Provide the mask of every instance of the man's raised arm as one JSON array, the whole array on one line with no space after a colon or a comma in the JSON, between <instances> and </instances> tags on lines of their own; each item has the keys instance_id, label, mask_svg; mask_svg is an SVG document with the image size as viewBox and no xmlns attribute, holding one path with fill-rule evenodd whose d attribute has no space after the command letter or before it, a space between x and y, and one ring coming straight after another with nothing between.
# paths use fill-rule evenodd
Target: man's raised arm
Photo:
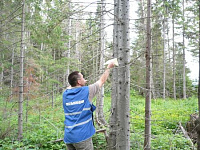
<instances>
[{"instance_id":1,"label":"man's raised arm","mask_svg":"<svg viewBox=\"0 0 200 150\"><path fill-rule=\"evenodd\" d=\"M114 67L114 63L112 62L110 63L109 63L105 71L101 76L99 80L98 79L97 84L98 82L100 89L102 86L106 81L109 75L110 71L110 69Z\"/></svg>"}]
</instances>

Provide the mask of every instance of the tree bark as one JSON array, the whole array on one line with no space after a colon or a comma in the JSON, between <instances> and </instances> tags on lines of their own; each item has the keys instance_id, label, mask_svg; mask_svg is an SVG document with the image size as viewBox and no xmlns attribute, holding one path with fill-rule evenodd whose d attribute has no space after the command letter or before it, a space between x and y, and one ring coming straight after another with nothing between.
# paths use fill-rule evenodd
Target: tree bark
<instances>
[{"instance_id":1,"label":"tree bark","mask_svg":"<svg viewBox=\"0 0 200 150\"><path fill-rule=\"evenodd\" d=\"M185 55L185 27L184 22L185 24L184 20L185 18L185 14L184 10L185 12L184 8L185 10L184 5L184 0L183 1L183 99L186 99L186 75L185 71L186 65L185 67L186 62Z\"/></svg>"},{"instance_id":2,"label":"tree bark","mask_svg":"<svg viewBox=\"0 0 200 150\"><path fill-rule=\"evenodd\" d=\"M11 81L10 84L11 91L10 89L11 93L10 92L11 95L11 100L12 102L13 93L13 89L12 91L13 87L13 83L14 69L13 70L14 63L14 59L15 49L13 46L12 51L12 56L11 60L12 58L11 62L12 66L11 64L11 71L10 80Z\"/></svg>"},{"instance_id":3,"label":"tree bark","mask_svg":"<svg viewBox=\"0 0 200 150\"><path fill-rule=\"evenodd\" d=\"M101 7L100 24L100 68L99 66L101 74L103 73L104 68L104 64L105 60L104 59L105 43L105 33L104 28L105 24L104 21L105 5L105 0L101 0ZM104 125L106 124L106 120L105 120L103 112L104 100L104 86L102 86L99 92L98 98L97 101L98 106L97 104L96 117L97 123L100 125Z\"/></svg>"},{"instance_id":4,"label":"tree bark","mask_svg":"<svg viewBox=\"0 0 200 150\"><path fill-rule=\"evenodd\" d=\"M3 61L4 57L4 54L1 54L2 59L1 66L0 79L0 88L1 92L3 88L3 83L4 69Z\"/></svg>"},{"instance_id":5,"label":"tree bark","mask_svg":"<svg viewBox=\"0 0 200 150\"><path fill-rule=\"evenodd\" d=\"M165 77L166 73L166 70L165 65L166 67L165 58L165 17L164 15L163 24L163 99L165 99L165 85L166 81Z\"/></svg>"},{"instance_id":6,"label":"tree bark","mask_svg":"<svg viewBox=\"0 0 200 150\"><path fill-rule=\"evenodd\" d=\"M79 43L76 43L75 46L75 51L77 62L77 67L79 71L80 69L80 52L78 48L79 47ZM78 41L78 33L79 35L78 30L78 22L76 19L75 24L75 41Z\"/></svg>"},{"instance_id":7,"label":"tree bark","mask_svg":"<svg viewBox=\"0 0 200 150\"><path fill-rule=\"evenodd\" d=\"M68 48L65 52L65 56L67 59L67 67L63 77L64 77L63 82L65 88L69 85L68 82L68 78L70 71L70 57L71 57L70 55L71 51L70 53L71 45L71 38L70 40L71 32L71 20L70 17L67 21L66 25L67 27L66 26L66 31L68 35L69 39L68 38L68 43L65 43L67 48ZM68 8L70 12L71 7L70 2L71 4L70 0L68 3Z\"/></svg>"},{"instance_id":8,"label":"tree bark","mask_svg":"<svg viewBox=\"0 0 200 150\"><path fill-rule=\"evenodd\" d=\"M144 146L144 150L150 150L151 148L151 63L150 59L151 61L150 55L151 57L151 19L150 21L151 15L151 0L148 0L147 3L147 32L146 55L146 91L145 108L145 129Z\"/></svg>"},{"instance_id":9,"label":"tree bark","mask_svg":"<svg viewBox=\"0 0 200 150\"><path fill-rule=\"evenodd\" d=\"M198 1L199 13L199 36L198 34L199 38L199 42L198 40L199 44L199 73L198 88L198 102L199 116L197 120L195 121L196 123L197 129L196 127L197 135L197 149L200 150L200 0Z\"/></svg>"},{"instance_id":10,"label":"tree bark","mask_svg":"<svg viewBox=\"0 0 200 150\"><path fill-rule=\"evenodd\" d=\"M25 0L23 0L22 3L23 7L22 5L22 16L21 33L21 42L20 59L20 71L19 88L19 102L18 119L18 140L21 141L23 137L23 109L23 76L24 70L23 72L24 68L24 51L25 43L24 43L25 41L24 36L25 32L24 28L25 30Z\"/></svg>"},{"instance_id":11,"label":"tree bark","mask_svg":"<svg viewBox=\"0 0 200 150\"><path fill-rule=\"evenodd\" d=\"M111 95L111 114L109 124L109 135L108 142L109 150L115 150L116 148L116 140L117 122L117 95L118 91L117 87L118 77L118 70L117 68L113 68L112 76L112 80L111 84L112 88ZM117 22L118 18L119 4L118 5L119 1L118 0L114 0L114 20L113 37L113 54L114 58L118 58L118 27Z\"/></svg>"},{"instance_id":12,"label":"tree bark","mask_svg":"<svg viewBox=\"0 0 200 150\"><path fill-rule=\"evenodd\" d=\"M175 46L174 35L175 37L174 28L175 28L174 25L174 13L172 17L172 23L173 33L172 37L173 35L173 96L175 100L176 98L176 76L175 61Z\"/></svg>"},{"instance_id":13,"label":"tree bark","mask_svg":"<svg viewBox=\"0 0 200 150\"><path fill-rule=\"evenodd\" d=\"M71 56L70 57L71 49L71 40L69 37L68 45L67 56L68 60L67 64L66 77L66 86L68 86L68 76L70 72L70 61L69 60ZM68 24L69 22L68 27L68 36L71 36L71 25L72 23L70 18L69 17L69 21ZM69 10L71 10L70 0L69 3Z\"/></svg>"},{"instance_id":14,"label":"tree bark","mask_svg":"<svg viewBox=\"0 0 200 150\"><path fill-rule=\"evenodd\" d=\"M130 148L130 113L129 115L130 109L129 103L130 99L130 53L129 24L129 0L119 0L118 7L119 7L119 11L118 18L119 18L118 23L118 59L119 63L118 74L118 78L117 105L117 124L116 149L119 150L129 150Z\"/></svg>"}]
</instances>

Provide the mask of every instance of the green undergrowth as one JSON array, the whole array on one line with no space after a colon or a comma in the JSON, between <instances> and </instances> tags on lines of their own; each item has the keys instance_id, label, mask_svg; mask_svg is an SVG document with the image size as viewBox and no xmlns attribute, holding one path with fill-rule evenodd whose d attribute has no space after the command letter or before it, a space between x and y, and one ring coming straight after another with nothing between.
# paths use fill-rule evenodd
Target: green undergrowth
<instances>
[{"instance_id":1,"label":"green undergrowth","mask_svg":"<svg viewBox=\"0 0 200 150\"><path fill-rule=\"evenodd\" d=\"M6 104L1 101L0 106L2 108L0 120L0 150L27 149L27 150L36 149L56 149L60 150L66 148L64 143L62 140L63 136L64 124L64 116L62 106L62 98L60 94L53 102L50 98L45 97L42 99L29 100L28 105L24 100L23 129L23 140L20 142L17 141L18 117L17 109L18 105L13 101ZM196 98L190 98L185 100L181 100L165 99L167 100L159 99L151 100L151 133L152 131L151 140L151 145L152 149L159 150L177 149L178 150L186 149L190 149L191 145L187 139L183 135L179 127L179 122L185 129L186 122L189 121L190 115L194 113L198 110ZM130 102L130 106L131 136L130 141L132 150L143 150L144 133L145 123L144 124L145 104L145 98L139 96L133 91L131 91ZM95 149L103 150L107 149L107 146L104 134L103 133L99 133L94 135L93 140ZM109 121L111 101L110 97L110 93L105 93L104 111L104 115L108 123ZM95 125L96 129L108 128L107 129L109 132L108 127L99 127Z\"/></svg>"},{"instance_id":2,"label":"green undergrowth","mask_svg":"<svg viewBox=\"0 0 200 150\"><path fill-rule=\"evenodd\" d=\"M151 138L151 143L152 149L158 150L159 148L160 150L167 149L165 150L174 149L187 150L191 148L191 144L184 136L180 128L179 124L181 124L186 130L186 124L189 120L190 118L190 114L196 113L198 109L197 100L196 98L190 98L185 100L181 100L165 99L167 100L159 99L151 100ZM143 145L144 137L144 131L145 125L144 120L145 116L145 99L143 98L136 98L132 97L131 100L132 104L130 108L131 112L131 127L132 135L131 137L132 149L142 149Z\"/></svg>"}]
</instances>

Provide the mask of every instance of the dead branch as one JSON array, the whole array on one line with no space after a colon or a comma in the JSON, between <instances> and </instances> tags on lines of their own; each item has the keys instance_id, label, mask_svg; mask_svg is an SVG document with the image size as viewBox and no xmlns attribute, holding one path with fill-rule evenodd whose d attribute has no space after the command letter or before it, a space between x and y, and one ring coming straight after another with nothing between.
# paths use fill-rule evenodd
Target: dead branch
<instances>
[{"instance_id":1,"label":"dead branch","mask_svg":"<svg viewBox=\"0 0 200 150\"><path fill-rule=\"evenodd\" d=\"M187 138L190 142L191 144L193 149L194 149L194 145L192 141L187 132L182 125L180 121L179 123L179 127L183 133L186 139Z\"/></svg>"}]
</instances>

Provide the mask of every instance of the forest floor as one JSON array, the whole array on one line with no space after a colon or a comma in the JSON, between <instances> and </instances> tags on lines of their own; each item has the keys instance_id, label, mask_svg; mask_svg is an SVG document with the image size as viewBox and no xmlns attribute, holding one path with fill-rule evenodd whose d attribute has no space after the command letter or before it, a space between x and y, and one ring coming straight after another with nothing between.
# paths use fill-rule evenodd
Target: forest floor
<instances>
[{"instance_id":1,"label":"forest floor","mask_svg":"<svg viewBox=\"0 0 200 150\"><path fill-rule=\"evenodd\" d=\"M0 106L1 113L0 122L0 150L25 149L57 149L61 150L66 148L62 140L56 141L63 138L64 120L62 105L62 96L60 95L53 101L49 98L33 100L28 102L24 101L24 112L23 141L19 142L17 140L18 119L16 102L7 102L1 101ZM195 147L185 134L184 130L187 134L188 121L191 121L191 116L198 112L197 98L189 98L185 100L161 99L156 99L151 101L151 148L154 150L160 149L165 150L177 149L181 150L183 149L187 150ZM145 100L143 97L139 96L133 92L131 93L130 108L130 115L131 127L130 125L131 134L130 141L132 150L142 150L143 148L145 123L144 125ZM93 137L94 146L96 150L107 150L107 145L104 134L100 132ZM110 108L111 104L110 93L105 93L104 112L104 116L109 124ZM95 125L96 129L106 129L109 133L109 127L107 126L100 127Z\"/></svg>"}]
</instances>

